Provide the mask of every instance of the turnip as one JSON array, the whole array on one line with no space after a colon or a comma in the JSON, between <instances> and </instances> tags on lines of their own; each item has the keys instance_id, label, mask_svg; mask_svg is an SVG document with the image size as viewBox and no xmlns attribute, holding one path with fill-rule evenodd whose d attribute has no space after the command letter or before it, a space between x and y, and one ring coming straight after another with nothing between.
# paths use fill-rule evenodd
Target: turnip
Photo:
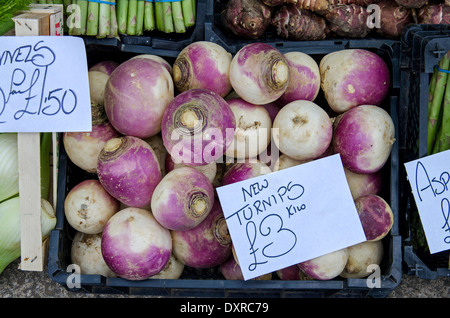
<instances>
[{"instance_id":1,"label":"turnip","mask_svg":"<svg viewBox=\"0 0 450 318\"><path fill-rule=\"evenodd\" d=\"M212 162L204 165L196 166L191 166L201 172L212 182L216 179L218 170L218 163L215 161ZM175 169L188 166L182 163L177 163L173 160L171 155L167 155L165 159L165 170L167 173Z\"/></svg>"},{"instance_id":2,"label":"turnip","mask_svg":"<svg viewBox=\"0 0 450 318\"><path fill-rule=\"evenodd\" d=\"M307 261L302 262L297 264L302 271L307 275L314 279L321 280L329 280L334 278L340 275L344 269L347 263L348 258L348 254L347 247L339 250L325 254Z\"/></svg>"},{"instance_id":3,"label":"turnip","mask_svg":"<svg viewBox=\"0 0 450 318\"><path fill-rule=\"evenodd\" d=\"M335 153L339 153L341 157L344 167L356 173L374 173L380 170L384 165L390 155L393 144L395 140L395 127L391 117L385 110L380 107L372 105L360 105L347 111L336 118L334 125L334 131L332 145Z\"/></svg>"},{"instance_id":4,"label":"turnip","mask_svg":"<svg viewBox=\"0 0 450 318\"><path fill-rule=\"evenodd\" d=\"M119 202L105 190L99 181L95 179L87 179L74 186L68 193L64 201L64 213L69 224L75 229L80 232L88 234L97 234L102 232L104 227L107 222L119 209Z\"/></svg>"},{"instance_id":5,"label":"turnip","mask_svg":"<svg viewBox=\"0 0 450 318\"><path fill-rule=\"evenodd\" d=\"M158 160L160 167L161 174L163 177L166 173L166 158L169 157L169 156L165 147L164 146L161 134L157 134L155 135L144 139L151 147L154 151L158 159Z\"/></svg>"},{"instance_id":6,"label":"turnip","mask_svg":"<svg viewBox=\"0 0 450 318\"><path fill-rule=\"evenodd\" d=\"M333 129L332 121L323 108L313 102L305 100L298 100L285 105L278 113L273 123L273 139L280 152L296 160L307 160L316 158L323 154L328 149L332 139Z\"/></svg>"},{"instance_id":7,"label":"turnip","mask_svg":"<svg viewBox=\"0 0 450 318\"><path fill-rule=\"evenodd\" d=\"M364 104L379 105L388 94L390 87L390 74L389 69L385 61L378 55L370 51L363 49L346 49L333 52L326 55L322 58L319 64L321 83L321 87L324 93L326 99L331 109L338 113L341 113L353 107Z\"/></svg>"},{"instance_id":8,"label":"turnip","mask_svg":"<svg viewBox=\"0 0 450 318\"><path fill-rule=\"evenodd\" d=\"M383 258L384 250L383 246L382 241L378 240L379 241L365 241L361 243L351 246L347 248L348 252L348 261L343 270L340 274L341 277L348 278L361 278L366 277L371 274L374 268L372 267L380 264Z\"/></svg>"},{"instance_id":9,"label":"turnip","mask_svg":"<svg viewBox=\"0 0 450 318\"><path fill-rule=\"evenodd\" d=\"M276 271L277 276L282 280L303 280L310 279L299 267L297 264L295 264Z\"/></svg>"},{"instance_id":10,"label":"turnip","mask_svg":"<svg viewBox=\"0 0 450 318\"><path fill-rule=\"evenodd\" d=\"M170 258L172 249L172 243L170 231L159 224L155 219L150 211L139 208L130 207L119 211L109 220L104 229L102 236L101 249L104 260L110 269L120 277L131 280L141 280L146 279L160 272L167 264Z\"/></svg>"},{"instance_id":11,"label":"turnip","mask_svg":"<svg viewBox=\"0 0 450 318\"><path fill-rule=\"evenodd\" d=\"M183 273L185 266L185 265L176 258L172 253L167 264L166 265L161 271L154 275L148 278L153 279L178 279Z\"/></svg>"},{"instance_id":12,"label":"turnip","mask_svg":"<svg viewBox=\"0 0 450 318\"><path fill-rule=\"evenodd\" d=\"M235 98L227 101L235 117L236 125L233 141L226 151L226 156L232 157L240 159L247 158L253 158L257 156L268 147L271 139L271 133L272 121L269 114L264 106L260 105L251 104L240 98Z\"/></svg>"},{"instance_id":13,"label":"turnip","mask_svg":"<svg viewBox=\"0 0 450 318\"><path fill-rule=\"evenodd\" d=\"M377 194L381 191L383 182L382 179L382 175L381 171L365 174L355 173L345 168L344 169L345 175L353 198L354 200L361 196L372 194Z\"/></svg>"},{"instance_id":14,"label":"turnip","mask_svg":"<svg viewBox=\"0 0 450 318\"><path fill-rule=\"evenodd\" d=\"M231 54L218 44L206 41L198 41L190 44L183 49L178 55L173 65L173 77L174 83L177 89L182 92L195 88L201 88L210 90L224 97L231 91L231 85L229 77L229 69L232 58Z\"/></svg>"},{"instance_id":15,"label":"turnip","mask_svg":"<svg viewBox=\"0 0 450 318\"><path fill-rule=\"evenodd\" d=\"M112 138L119 137L120 135L108 121L96 124L93 120L92 130L89 132L63 132L63 142L65 150L70 160L78 167L90 173L97 173L97 163L99 154L108 140Z\"/></svg>"},{"instance_id":16,"label":"turnip","mask_svg":"<svg viewBox=\"0 0 450 318\"><path fill-rule=\"evenodd\" d=\"M231 166L224 174L222 181L222 185L226 185L245 180L258 176L270 173L272 172L269 166L262 162L258 160L254 162L239 162L231 165Z\"/></svg>"},{"instance_id":17,"label":"turnip","mask_svg":"<svg viewBox=\"0 0 450 318\"><path fill-rule=\"evenodd\" d=\"M173 246L173 253L176 258L186 265L195 268L209 268L220 265L231 255L231 239L221 206L216 199L209 214L200 224L193 228L185 231L171 231Z\"/></svg>"},{"instance_id":18,"label":"turnip","mask_svg":"<svg viewBox=\"0 0 450 318\"><path fill-rule=\"evenodd\" d=\"M211 91L204 89L192 89L179 94L171 101L163 115L162 128L162 136L165 147L176 163L182 163L192 166L204 165L212 162L222 157L228 147L231 144L236 126L234 115L228 104L223 97Z\"/></svg>"},{"instance_id":19,"label":"turnip","mask_svg":"<svg viewBox=\"0 0 450 318\"><path fill-rule=\"evenodd\" d=\"M99 105L104 106L104 96L106 84L109 79L109 75L103 72L99 71L89 71L88 74L89 87L90 95L91 105Z\"/></svg>"},{"instance_id":20,"label":"turnip","mask_svg":"<svg viewBox=\"0 0 450 318\"><path fill-rule=\"evenodd\" d=\"M240 267L233 256L230 256L227 260L220 264L220 271L226 280L244 280L244 278Z\"/></svg>"},{"instance_id":21,"label":"turnip","mask_svg":"<svg viewBox=\"0 0 450 318\"><path fill-rule=\"evenodd\" d=\"M257 42L248 44L243 47L236 53L231 62L230 69L230 78L231 84L235 92L243 99L250 103L261 105L269 103L278 99L285 91L289 82L289 67L283 54L278 50L269 44Z\"/></svg>"},{"instance_id":22,"label":"turnip","mask_svg":"<svg viewBox=\"0 0 450 318\"><path fill-rule=\"evenodd\" d=\"M135 59L130 59L122 63L114 70L106 84L104 102L106 113L111 123L121 134L145 138L155 135L161 131L161 122L164 111L170 102L174 97L174 87L172 77L165 67L160 62L147 58L137 58Z\"/></svg>"},{"instance_id":23,"label":"turnip","mask_svg":"<svg viewBox=\"0 0 450 318\"><path fill-rule=\"evenodd\" d=\"M131 136L122 136L124 137L112 138L106 143L99 155L98 160L97 172L99 180L105 189L114 197L127 206L138 207L142 207L148 205L151 201L152 195L156 185L160 182L162 177L157 156L149 144L139 138Z\"/></svg>"},{"instance_id":24,"label":"turnip","mask_svg":"<svg viewBox=\"0 0 450 318\"><path fill-rule=\"evenodd\" d=\"M278 113L281 107L275 102L271 102L271 103L261 105L268 111L272 123Z\"/></svg>"},{"instance_id":25,"label":"turnip","mask_svg":"<svg viewBox=\"0 0 450 318\"><path fill-rule=\"evenodd\" d=\"M88 71L99 71L104 73L108 75L112 75L111 74L114 70L116 68L119 66L119 63L115 61L109 60L104 60L106 61L101 61L97 63L90 67Z\"/></svg>"},{"instance_id":26,"label":"turnip","mask_svg":"<svg viewBox=\"0 0 450 318\"><path fill-rule=\"evenodd\" d=\"M318 63L310 56L302 52L293 51L295 52L289 52L284 54L289 66L289 83L286 90L280 98L276 102L283 106L295 100L305 100L314 101L316 98L320 90L320 73Z\"/></svg>"},{"instance_id":27,"label":"turnip","mask_svg":"<svg viewBox=\"0 0 450 318\"><path fill-rule=\"evenodd\" d=\"M386 236L392 228L394 221L393 213L391 207L384 199L377 195L370 194L370 195L361 196L355 200L355 204L367 241L373 241L380 240Z\"/></svg>"},{"instance_id":28,"label":"turnip","mask_svg":"<svg viewBox=\"0 0 450 318\"><path fill-rule=\"evenodd\" d=\"M102 233L94 234L88 234L77 231L74 236L71 247L71 260L73 264L77 264L80 268L80 274L85 275L101 275L107 277L116 277L117 275L108 267L103 258L101 250L101 243Z\"/></svg>"},{"instance_id":29,"label":"turnip","mask_svg":"<svg viewBox=\"0 0 450 318\"><path fill-rule=\"evenodd\" d=\"M151 202L151 210L156 220L167 229L181 231L190 229L196 226L206 218L212 207L214 202L214 190L211 181L200 171L192 167L185 166L175 169L166 174L159 183L154 190Z\"/></svg>"}]
</instances>

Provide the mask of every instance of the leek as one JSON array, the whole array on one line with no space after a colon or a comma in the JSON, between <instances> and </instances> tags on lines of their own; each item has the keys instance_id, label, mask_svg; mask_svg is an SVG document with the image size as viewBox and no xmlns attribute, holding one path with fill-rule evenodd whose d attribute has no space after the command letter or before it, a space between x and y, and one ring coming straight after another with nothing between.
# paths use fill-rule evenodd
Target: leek
<instances>
[{"instance_id":1,"label":"leek","mask_svg":"<svg viewBox=\"0 0 450 318\"><path fill-rule=\"evenodd\" d=\"M20 256L21 252L20 217L19 197L15 197L0 203L0 275L8 265ZM53 207L51 205L47 200L41 198L41 226L42 240L45 240L50 234L51 230L55 228L56 224L56 218Z\"/></svg>"},{"instance_id":2,"label":"leek","mask_svg":"<svg viewBox=\"0 0 450 318\"><path fill-rule=\"evenodd\" d=\"M18 194L19 190L19 177L18 160L18 156L17 133L2 133L0 136L0 202Z\"/></svg>"}]
</instances>

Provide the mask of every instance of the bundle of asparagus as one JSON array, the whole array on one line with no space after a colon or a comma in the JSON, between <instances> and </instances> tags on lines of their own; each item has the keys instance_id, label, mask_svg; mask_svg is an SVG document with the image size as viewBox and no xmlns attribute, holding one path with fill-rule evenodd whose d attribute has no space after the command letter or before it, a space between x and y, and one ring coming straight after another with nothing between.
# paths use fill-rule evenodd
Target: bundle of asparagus
<instances>
[{"instance_id":1,"label":"bundle of asparagus","mask_svg":"<svg viewBox=\"0 0 450 318\"><path fill-rule=\"evenodd\" d=\"M144 31L150 31L157 30L166 33L185 33L188 28L195 25L196 4L195 0L164 1L130 0L117 0L117 12L118 30L120 34L133 35L142 35Z\"/></svg>"}]
</instances>

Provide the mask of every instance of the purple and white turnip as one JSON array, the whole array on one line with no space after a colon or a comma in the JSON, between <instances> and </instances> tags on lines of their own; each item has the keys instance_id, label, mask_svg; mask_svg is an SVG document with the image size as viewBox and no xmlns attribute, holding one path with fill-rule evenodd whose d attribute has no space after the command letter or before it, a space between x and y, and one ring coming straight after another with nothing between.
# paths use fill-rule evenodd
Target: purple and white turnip
<instances>
[{"instance_id":1,"label":"purple and white turnip","mask_svg":"<svg viewBox=\"0 0 450 318\"><path fill-rule=\"evenodd\" d=\"M325 254L321 256L299 263L297 265L304 273L314 279L321 280L329 280L334 278L340 275L344 269L347 263L348 259L348 252L347 247L339 250Z\"/></svg>"},{"instance_id":2,"label":"purple and white turnip","mask_svg":"<svg viewBox=\"0 0 450 318\"><path fill-rule=\"evenodd\" d=\"M392 119L387 111L380 107L372 105L362 105L354 107L335 118L332 145L335 153L339 153L341 157L344 167L356 173L374 173L378 171L383 167L390 155L395 139L395 127Z\"/></svg>"},{"instance_id":3,"label":"purple and white turnip","mask_svg":"<svg viewBox=\"0 0 450 318\"><path fill-rule=\"evenodd\" d=\"M389 204L382 198L380 196L371 194L371 195L360 196L355 200L355 204L367 241L375 241L383 239L390 231L394 223L394 217L393 212Z\"/></svg>"},{"instance_id":4,"label":"purple and white turnip","mask_svg":"<svg viewBox=\"0 0 450 318\"><path fill-rule=\"evenodd\" d=\"M285 91L289 82L289 67L286 59L282 53L274 47L265 43L256 42L248 44L241 48L234 56L231 62L230 69L230 79L232 87L238 96L250 103L259 105L271 103L279 98Z\"/></svg>"},{"instance_id":5,"label":"purple and white turnip","mask_svg":"<svg viewBox=\"0 0 450 318\"><path fill-rule=\"evenodd\" d=\"M156 187L153 193L151 203L151 210L156 220L167 229L181 231L190 229L196 226L206 218L212 207L214 202L214 190L211 181L200 171L192 167L187 166L175 169L166 174Z\"/></svg>"},{"instance_id":6,"label":"purple and white turnip","mask_svg":"<svg viewBox=\"0 0 450 318\"><path fill-rule=\"evenodd\" d=\"M340 274L341 277L346 278L362 278L366 277L372 273L374 266L380 265L383 258L384 253L384 249L382 241L378 240L379 241L365 241L361 243L351 246L347 247L348 255L348 260L343 270Z\"/></svg>"},{"instance_id":7,"label":"purple and white turnip","mask_svg":"<svg viewBox=\"0 0 450 318\"><path fill-rule=\"evenodd\" d=\"M147 58L132 58L120 64L112 73L106 85L105 92L104 103L107 116L112 125L122 134L143 138L147 138L153 136L161 131L161 122L164 111L170 102L174 97L174 86L172 78L169 72L160 62Z\"/></svg>"},{"instance_id":8,"label":"purple and white turnip","mask_svg":"<svg viewBox=\"0 0 450 318\"><path fill-rule=\"evenodd\" d=\"M232 142L236 125L235 117L228 104L223 97L209 90L197 88L186 91L177 95L169 104L163 115L162 124L162 136L164 145L171 156L176 163L183 163L191 166L204 165L212 162L222 157L226 150Z\"/></svg>"},{"instance_id":9,"label":"purple and white turnip","mask_svg":"<svg viewBox=\"0 0 450 318\"><path fill-rule=\"evenodd\" d=\"M183 49L178 55L173 65L173 80L176 88L181 92L196 88L201 88L211 90L224 98L232 89L229 77L229 70L232 57L230 53L225 50L222 46L213 42L203 41L198 41L190 44Z\"/></svg>"},{"instance_id":10,"label":"purple and white turnip","mask_svg":"<svg viewBox=\"0 0 450 318\"><path fill-rule=\"evenodd\" d=\"M102 232L104 227L107 222L115 213L119 211L119 202L105 190L99 181L95 179L87 179L74 186L68 193L64 201L64 211L66 219L73 228L80 232L88 234L97 234Z\"/></svg>"},{"instance_id":11,"label":"purple and white turnip","mask_svg":"<svg viewBox=\"0 0 450 318\"><path fill-rule=\"evenodd\" d=\"M317 158L321 155L328 149L332 139L333 129L332 121L324 109L315 103L307 100L298 100L285 105L278 113L273 123L273 139L280 152L296 160L308 160Z\"/></svg>"},{"instance_id":12,"label":"purple and white turnip","mask_svg":"<svg viewBox=\"0 0 450 318\"><path fill-rule=\"evenodd\" d=\"M162 179L161 172L157 156L149 144L143 140L139 138L131 136L122 136L124 137L112 138L106 143L98 158L97 172L99 180L104 188L114 197L125 205L135 207L144 207L150 203L154 189Z\"/></svg>"},{"instance_id":13,"label":"purple and white turnip","mask_svg":"<svg viewBox=\"0 0 450 318\"><path fill-rule=\"evenodd\" d=\"M107 223L102 234L101 247L102 254L105 261L109 268L118 276L130 280L144 280L160 272L167 264L170 258L172 250L172 243L170 231L159 224L150 211L140 208L128 207L117 212Z\"/></svg>"}]
</instances>

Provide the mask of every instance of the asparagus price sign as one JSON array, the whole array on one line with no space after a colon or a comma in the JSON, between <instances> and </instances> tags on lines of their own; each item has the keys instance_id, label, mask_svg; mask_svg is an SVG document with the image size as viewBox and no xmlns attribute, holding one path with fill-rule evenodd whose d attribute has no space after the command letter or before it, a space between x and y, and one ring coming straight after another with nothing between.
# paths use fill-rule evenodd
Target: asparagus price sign
<instances>
[{"instance_id":1,"label":"asparagus price sign","mask_svg":"<svg viewBox=\"0 0 450 318\"><path fill-rule=\"evenodd\" d=\"M74 37L44 36L32 36L14 37L5 36L0 38L0 132L53 132L76 131L91 131L91 117L88 72L85 47L82 39Z\"/></svg>"},{"instance_id":2,"label":"asparagus price sign","mask_svg":"<svg viewBox=\"0 0 450 318\"><path fill-rule=\"evenodd\" d=\"M365 241L366 239L345 175L340 156L337 154L286 169L217 188L218 194L244 279L250 279Z\"/></svg>"},{"instance_id":3,"label":"asparagus price sign","mask_svg":"<svg viewBox=\"0 0 450 318\"><path fill-rule=\"evenodd\" d=\"M405 163L408 178L418 211L427 241L428 246L431 254L450 249L450 192L449 188L450 184L450 150L431 155L409 162Z\"/></svg>"}]
</instances>

